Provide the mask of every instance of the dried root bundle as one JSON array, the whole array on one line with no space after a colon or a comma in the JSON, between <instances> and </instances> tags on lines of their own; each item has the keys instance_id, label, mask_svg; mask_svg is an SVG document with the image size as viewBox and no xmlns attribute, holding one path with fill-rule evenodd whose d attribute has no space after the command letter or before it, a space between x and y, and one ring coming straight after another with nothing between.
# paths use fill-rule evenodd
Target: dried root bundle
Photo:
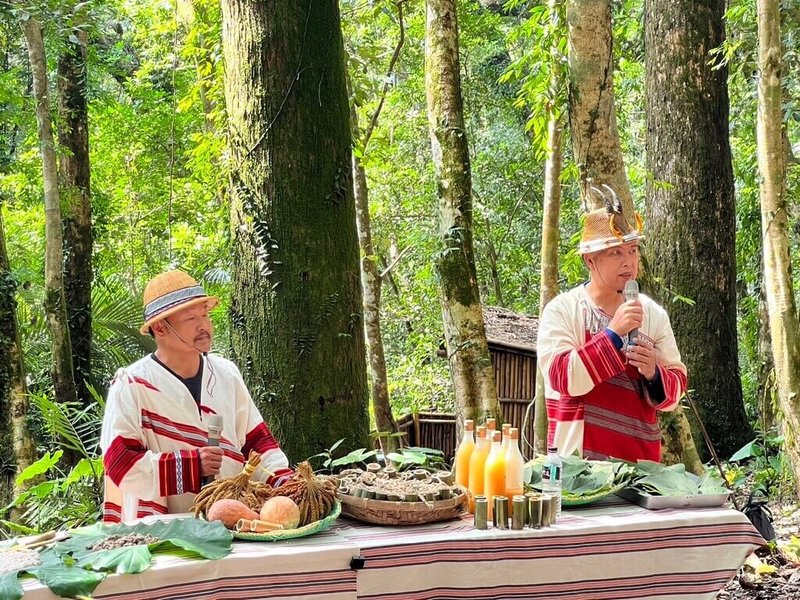
<instances>
[{"instance_id":1,"label":"dried root bundle","mask_svg":"<svg viewBox=\"0 0 800 600\"><path fill-rule=\"evenodd\" d=\"M275 496L284 496L293 500L300 509L300 526L322 519L331 512L336 498L337 482L335 478L315 475L308 461L299 463L295 473L280 487L274 488L264 483L249 480L260 464L260 456L252 452L241 474L224 479L216 480L204 487L195 498L193 508L195 516L206 513L215 501L225 499L238 500L257 513L268 499Z\"/></svg>"}]
</instances>

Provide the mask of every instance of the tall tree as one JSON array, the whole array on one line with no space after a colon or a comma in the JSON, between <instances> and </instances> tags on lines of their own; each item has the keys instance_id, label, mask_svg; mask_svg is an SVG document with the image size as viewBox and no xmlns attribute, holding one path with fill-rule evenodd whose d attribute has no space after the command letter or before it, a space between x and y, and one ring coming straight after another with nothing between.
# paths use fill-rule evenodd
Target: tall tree
<instances>
[{"instance_id":1,"label":"tall tree","mask_svg":"<svg viewBox=\"0 0 800 600\"><path fill-rule=\"evenodd\" d=\"M729 115L726 66L712 64L710 52L724 41L725 0L698 3L687 0L647 0L645 21L646 109L648 132L646 144L647 166L653 180L647 185L648 245L651 273L661 284L654 293L664 303L669 305L674 332L689 373L690 384L709 433L721 453L730 455L753 437L744 409L738 359L736 299L735 206L731 151L729 143ZM693 303L671 302L675 294L693 299Z\"/></svg>"},{"instance_id":2,"label":"tall tree","mask_svg":"<svg viewBox=\"0 0 800 600\"><path fill-rule=\"evenodd\" d=\"M51 374L57 402L75 401L77 397L74 379L70 337L64 293L62 268L63 258L60 199L58 185L58 172L51 118L46 58L41 25L33 15L27 15L20 21L27 45L31 69L43 173L44 189L46 251L45 258L45 294L44 307L52 342L52 363Z\"/></svg>"},{"instance_id":3,"label":"tall tree","mask_svg":"<svg viewBox=\"0 0 800 600\"><path fill-rule=\"evenodd\" d=\"M545 307L558 293L559 221L561 202L561 183L563 144L562 110L556 103L562 84L561 53L558 48L558 42L556 37L551 50L553 61L550 78L550 100L546 108L548 123L547 131L544 191L540 261L540 292L539 315L543 313ZM546 406L544 380L541 372L537 367L534 421L535 438L534 443L535 453L547 454L547 443L548 421ZM558 0L549 0L549 7L551 26L555 31L558 21Z\"/></svg>"},{"instance_id":4,"label":"tall tree","mask_svg":"<svg viewBox=\"0 0 800 600\"><path fill-rule=\"evenodd\" d=\"M474 258L472 191L469 153L464 120L460 76L458 26L455 0L427 0L425 59L426 90L429 131L438 185L438 213L441 248L435 259L438 276L447 347L459 421L500 415L493 369L487 344Z\"/></svg>"},{"instance_id":5,"label":"tall tree","mask_svg":"<svg viewBox=\"0 0 800 600\"><path fill-rule=\"evenodd\" d=\"M3 217L3 203L0 199L0 445L5 451L4 459L10 464L15 465L15 470L3 469L0 481L0 501L6 507L15 495L23 491L15 485L16 476L36 460L36 449L27 423L29 403L25 380L21 346L16 313L16 281L12 275L6 247Z\"/></svg>"},{"instance_id":6,"label":"tall tree","mask_svg":"<svg viewBox=\"0 0 800 600\"><path fill-rule=\"evenodd\" d=\"M88 36L83 25L83 15L74 13L58 62L58 139L60 146L60 195L62 214L64 253L64 292L69 328L74 376L78 397L86 405L93 400L87 386L91 373L91 314L92 254L93 249L87 96L88 92L87 53Z\"/></svg>"},{"instance_id":7,"label":"tall tree","mask_svg":"<svg viewBox=\"0 0 800 600\"><path fill-rule=\"evenodd\" d=\"M602 205L602 201L588 192L588 187L606 184L616 192L622 204L625 216L632 222L634 208L622 154L617 126L613 79L614 67L612 45L612 20L610 0L567 0L569 82L568 86L569 118L573 155L579 170L582 197L589 208Z\"/></svg>"},{"instance_id":8,"label":"tall tree","mask_svg":"<svg viewBox=\"0 0 800 600\"><path fill-rule=\"evenodd\" d=\"M378 104L362 136L354 95L351 91L350 114L357 151L353 153L352 162L353 181L361 261L361 276L363 292L365 334L370 381L372 411L381 446L385 453L395 451L400 447L399 426L393 415L390 401L389 390L380 314L382 279L372 239L367 178L362 159L378 121L389 87L389 83L405 39L405 32L403 16L403 0L396 3L398 13L399 37L390 61Z\"/></svg>"},{"instance_id":9,"label":"tall tree","mask_svg":"<svg viewBox=\"0 0 800 600\"><path fill-rule=\"evenodd\" d=\"M569 84L569 117L573 154L580 171L582 200L587 209L603 207L602 198L589 192L589 186L606 184L616 192L621 201L628 222L634 223L634 209L619 140L613 92L613 49L611 0L567 0ZM663 459L667 462L682 462L692 471L701 472L703 468L684 411L680 406L670 413L662 413L660 418L664 435Z\"/></svg>"},{"instance_id":10,"label":"tall tree","mask_svg":"<svg viewBox=\"0 0 800 600\"><path fill-rule=\"evenodd\" d=\"M292 461L300 460L346 437L348 447L367 445L369 428L358 245L351 173L351 133L338 0L264 1L222 0L226 103L229 119L231 225L234 253L234 290L231 308L233 349L255 398Z\"/></svg>"},{"instance_id":11,"label":"tall tree","mask_svg":"<svg viewBox=\"0 0 800 600\"><path fill-rule=\"evenodd\" d=\"M797 434L800 430L800 329L793 290L789 246L786 192L786 158L783 142L782 89L782 61L780 4L779 0L758 0L758 61L759 67L757 135L759 173L761 178L760 195L764 252L764 275L779 401L787 432L786 447L795 475L796 490L800 497L800 439Z\"/></svg>"}]
</instances>

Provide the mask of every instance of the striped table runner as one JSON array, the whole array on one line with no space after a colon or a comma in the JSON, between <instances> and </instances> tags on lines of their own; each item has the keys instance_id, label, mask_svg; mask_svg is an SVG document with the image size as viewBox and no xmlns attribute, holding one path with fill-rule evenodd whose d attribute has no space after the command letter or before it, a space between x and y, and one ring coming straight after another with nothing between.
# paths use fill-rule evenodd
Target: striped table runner
<instances>
[{"instance_id":1,"label":"striped table runner","mask_svg":"<svg viewBox=\"0 0 800 600\"><path fill-rule=\"evenodd\" d=\"M93 598L107 600L231 600L236 599L257 600L261 599L280 600L356 600L356 572L350 569L350 560L359 550L351 543L330 530L309 537L279 542L236 542L231 555L219 560L189 560L167 555L156 555L153 567L137 575L110 576L98 586ZM57 598L46 588L29 580L24 585L25 593L23 600L53 600Z\"/></svg>"},{"instance_id":2,"label":"striped table runner","mask_svg":"<svg viewBox=\"0 0 800 600\"><path fill-rule=\"evenodd\" d=\"M640 599L663 600L712 600L738 569L748 554L764 542L743 514L726 508L650 511L617 499L587 508L565 510L557 526L538 530L474 530L469 519L403 529L371 526L340 520L336 531L359 546L366 566L358 572L358 598L365 600L444 600L455 599L596 600Z\"/></svg>"}]
</instances>

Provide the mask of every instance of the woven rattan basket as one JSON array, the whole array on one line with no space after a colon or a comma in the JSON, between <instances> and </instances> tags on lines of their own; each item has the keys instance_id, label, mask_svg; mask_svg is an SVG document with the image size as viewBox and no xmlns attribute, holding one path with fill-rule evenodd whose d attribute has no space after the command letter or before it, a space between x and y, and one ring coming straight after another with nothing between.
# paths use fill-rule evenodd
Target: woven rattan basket
<instances>
[{"instance_id":1,"label":"woven rattan basket","mask_svg":"<svg viewBox=\"0 0 800 600\"><path fill-rule=\"evenodd\" d=\"M377 500L339 494L338 498L342 505L342 515L361 521L382 525L414 525L454 519L464 510L467 499L466 492L452 498L428 502L404 502Z\"/></svg>"}]
</instances>

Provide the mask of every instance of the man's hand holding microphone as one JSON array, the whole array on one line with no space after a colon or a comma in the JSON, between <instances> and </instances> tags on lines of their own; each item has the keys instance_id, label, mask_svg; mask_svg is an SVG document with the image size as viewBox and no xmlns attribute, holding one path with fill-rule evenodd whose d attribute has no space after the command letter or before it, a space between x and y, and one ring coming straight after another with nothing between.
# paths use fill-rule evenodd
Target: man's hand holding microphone
<instances>
[{"instance_id":1,"label":"man's hand holding microphone","mask_svg":"<svg viewBox=\"0 0 800 600\"><path fill-rule=\"evenodd\" d=\"M639 288L636 280L631 280L626 283L624 292L625 302L618 307L607 328L615 332L620 338L627 334L629 338L629 343L626 352L626 356L629 363L638 369L639 373L648 381L652 381L656 375L656 353L651 343L646 339L638 336L638 331L642 324L644 315L643 308L638 299Z\"/></svg>"}]
</instances>

